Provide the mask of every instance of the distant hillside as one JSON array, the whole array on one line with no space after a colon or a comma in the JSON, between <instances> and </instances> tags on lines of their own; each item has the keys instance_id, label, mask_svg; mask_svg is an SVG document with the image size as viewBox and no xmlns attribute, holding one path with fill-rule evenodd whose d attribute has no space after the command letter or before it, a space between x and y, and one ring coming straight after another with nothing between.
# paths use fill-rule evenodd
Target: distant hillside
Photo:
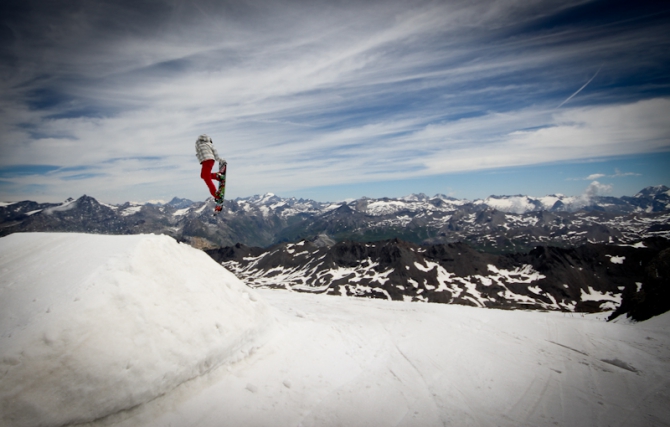
<instances>
[{"instance_id":1,"label":"distant hillside","mask_svg":"<svg viewBox=\"0 0 670 427\"><path fill-rule=\"evenodd\" d=\"M539 198L524 196L494 196L477 201L459 200L441 195L431 197L421 194L398 198L363 199L334 203L323 203L310 200L279 197L273 194L226 201L222 213L212 217L213 201L199 202L176 198L164 205L126 203L119 205L104 204L88 196L67 200L60 204L42 204L30 201L0 204L0 236L23 231L58 231L119 234L162 233L200 248L213 248L241 243L250 246L267 247L282 242L293 242L322 234L335 241L376 241L397 238L417 244L437 244L465 242L477 249L495 253L527 251L539 244L566 247L591 243L634 243L649 237L670 237L670 188L663 186L645 188L633 197L601 197L587 198L556 195Z\"/></svg>"},{"instance_id":2,"label":"distant hillside","mask_svg":"<svg viewBox=\"0 0 670 427\"><path fill-rule=\"evenodd\" d=\"M420 246L395 239L369 243L345 242L329 245L319 240L280 244L268 249L254 248L241 245L206 251L211 257L222 264L250 286L289 289L295 291L398 300L445 303L494 308L516 309L520 308L577 312L597 312L618 309L617 314L630 313L637 319L644 312L652 313L648 317L668 310L670 301L667 288L670 278L668 260L670 241L662 238L651 238L631 246L589 244L573 248L539 247L527 253L498 255L479 252L463 243L428 245ZM620 308L624 295L627 303ZM638 301L646 296L646 303Z\"/></svg>"}]
</instances>

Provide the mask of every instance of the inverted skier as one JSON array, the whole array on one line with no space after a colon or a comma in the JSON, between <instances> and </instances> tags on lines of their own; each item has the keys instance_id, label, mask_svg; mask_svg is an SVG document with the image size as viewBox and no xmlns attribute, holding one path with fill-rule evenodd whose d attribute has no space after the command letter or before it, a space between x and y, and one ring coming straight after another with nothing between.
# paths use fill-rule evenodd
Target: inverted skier
<instances>
[{"instance_id":1,"label":"inverted skier","mask_svg":"<svg viewBox=\"0 0 670 427\"><path fill-rule=\"evenodd\" d=\"M226 164L225 160L219 157L217 151L213 145L212 139L208 135L204 134L199 136L195 144L196 155L201 165L201 173L200 177L205 181L210 193L215 200L215 201L220 202L218 199L216 186L213 181L221 181L222 175L218 172L211 172L216 160L221 164Z\"/></svg>"}]
</instances>

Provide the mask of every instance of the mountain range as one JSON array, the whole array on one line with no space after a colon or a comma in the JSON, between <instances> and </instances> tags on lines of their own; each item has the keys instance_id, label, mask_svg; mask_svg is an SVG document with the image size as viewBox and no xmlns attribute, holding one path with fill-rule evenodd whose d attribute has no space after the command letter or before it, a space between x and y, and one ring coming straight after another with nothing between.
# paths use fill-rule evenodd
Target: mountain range
<instances>
[{"instance_id":1,"label":"mountain range","mask_svg":"<svg viewBox=\"0 0 670 427\"><path fill-rule=\"evenodd\" d=\"M197 202L176 198L165 204L145 203L104 204L87 195L58 204L28 202L0 203L0 237L16 232L59 231L105 234L165 234L203 250L252 287L278 287L298 291L415 301L447 303L511 309L520 308L585 312L616 310L615 315L626 312L641 320L670 308L667 281L670 274L670 188L663 186L645 188L633 197L569 197L557 195L540 198L525 196L494 196L476 201L459 200L441 195L430 197L420 194L400 198L360 199L331 203L266 195L226 201L222 212L213 216L214 201Z\"/></svg>"},{"instance_id":2,"label":"mountain range","mask_svg":"<svg viewBox=\"0 0 670 427\"><path fill-rule=\"evenodd\" d=\"M646 237L670 237L670 189L664 185L644 189L632 197L572 197L556 195L537 198L526 196L494 196L476 201L460 200L442 195L428 196L421 194L398 198L364 198L333 203L293 198L282 198L271 193L226 201L222 212L213 217L213 200L198 202L176 198L165 204L139 203L105 204L87 195L58 204L27 201L0 204L0 236L15 232L38 231L61 231L109 234L132 234L147 233L166 234L199 248L216 248L241 243L249 246L268 247L281 242L294 242L323 234L336 242L348 240L364 242L397 238L416 244L438 244L465 242L478 250L496 253L528 251L540 244L567 247L593 243L634 243Z\"/></svg>"}]
</instances>

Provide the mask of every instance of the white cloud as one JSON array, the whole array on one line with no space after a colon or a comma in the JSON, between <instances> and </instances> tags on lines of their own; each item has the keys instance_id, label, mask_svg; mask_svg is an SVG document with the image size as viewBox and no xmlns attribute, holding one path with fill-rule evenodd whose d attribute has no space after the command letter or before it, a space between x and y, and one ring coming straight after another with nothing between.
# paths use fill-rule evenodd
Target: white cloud
<instances>
[{"instance_id":1,"label":"white cloud","mask_svg":"<svg viewBox=\"0 0 670 427\"><path fill-rule=\"evenodd\" d=\"M37 28L51 21L49 13L36 14L23 29L16 30L17 63L2 87L4 96L0 103L1 167L11 165L48 165L83 170L74 181L72 169L61 169L42 176L5 177L2 194L19 194L22 188L41 188L45 195L62 198L86 192L107 201L166 198L176 195L202 199L208 194L198 176L193 144L199 134L207 132L230 164L230 197L270 191L285 192L308 187L396 179L400 165L406 178L446 173L670 150L669 99L661 98L638 101L607 100L586 108L576 106L599 81L619 69L634 66L608 63L589 86L558 112L548 93L563 99L585 80L573 81L574 69L555 66L609 52L619 52L649 37L643 28L608 36L599 28L588 29L587 44L564 32L545 31L510 37L507 33L576 3L539 2L426 2L407 7L402 1L342 6L288 2L274 4L232 3L225 8L209 2L182 3L142 3L144 14L119 2L79 10L53 6L53 25L39 34ZM30 109L26 96L37 89L55 90L56 105ZM601 62L595 63L580 73L592 76ZM589 180L605 177L594 173Z\"/></svg>"},{"instance_id":2,"label":"white cloud","mask_svg":"<svg viewBox=\"0 0 670 427\"><path fill-rule=\"evenodd\" d=\"M615 178L622 177L637 176L641 176L641 174L633 172L621 172L620 170L616 169L615 172L615 174L610 176L610 177Z\"/></svg>"},{"instance_id":3,"label":"white cloud","mask_svg":"<svg viewBox=\"0 0 670 427\"><path fill-rule=\"evenodd\" d=\"M584 192L584 197L588 198L589 200L596 196L611 192L612 186L610 185L602 184L597 181L592 181Z\"/></svg>"},{"instance_id":4,"label":"white cloud","mask_svg":"<svg viewBox=\"0 0 670 427\"><path fill-rule=\"evenodd\" d=\"M670 125L665 118L670 112L670 99L655 99L628 104L575 108L558 113L550 113L539 111L523 111L504 117L493 115L432 128L433 140L444 140L444 149L427 162L431 172L438 173L524 165L599 157L653 152L670 149ZM513 128L526 121L545 126L536 130L520 131ZM418 139L425 140L426 134L422 132Z\"/></svg>"},{"instance_id":5,"label":"white cloud","mask_svg":"<svg viewBox=\"0 0 670 427\"><path fill-rule=\"evenodd\" d=\"M615 169L615 173L610 175L601 173L595 173L587 176L583 178L570 178L570 180L585 180L590 181L597 180L603 178L619 178L637 176L641 176L642 174L634 172L622 172L618 169Z\"/></svg>"},{"instance_id":6,"label":"white cloud","mask_svg":"<svg viewBox=\"0 0 670 427\"><path fill-rule=\"evenodd\" d=\"M290 124L234 123L218 124L213 132L208 130L220 152L230 163L230 188L239 195L274 189L285 191L313 186L362 182L397 178L400 169L406 178L437 174L655 151L667 147L669 125L650 112L670 111L670 100L658 99L624 105L572 109L558 114L526 110L507 114L494 114L437 125L422 123L419 119L371 124L328 132L306 128L297 130ZM75 189L113 199L118 189L133 186L146 189L157 198L168 198L174 194L187 194L203 190L193 146L198 133L197 127L174 119L175 126L165 122L166 116L157 112L134 116L102 120L76 119L54 121L49 130L74 132L76 139L42 139L31 142L32 150L55 164L67 166L88 166L101 176L79 181L63 181L72 173L55 172L45 177L21 178L23 182L53 188ZM528 121L546 126L532 131L515 131ZM15 164L30 163L31 158L16 158ZM592 174L588 180L600 179L605 174ZM152 161L141 160L144 156L160 158ZM250 126L255 127L253 135L249 135Z\"/></svg>"}]
</instances>

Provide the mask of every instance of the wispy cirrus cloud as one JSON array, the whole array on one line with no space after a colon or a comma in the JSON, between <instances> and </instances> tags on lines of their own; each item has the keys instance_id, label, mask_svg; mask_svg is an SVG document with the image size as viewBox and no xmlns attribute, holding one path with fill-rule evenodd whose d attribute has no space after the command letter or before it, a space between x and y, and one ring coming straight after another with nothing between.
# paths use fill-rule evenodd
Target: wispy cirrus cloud
<instances>
[{"instance_id":1,"label":"wispy cirrus cloud","mask_svg":"<svg viewBox=\"0 0 670 427\"><path fill-rule=\"evenodd\" d=\"M41 187L46 194L62 196L86 192L108 200L167 198L177 194L197 199L206 196L192 146L198 134L208 132L231 165L230 194L242 196L265 191L291 192L310 187L392 179L401 165L407 178L598 157L669 150L670 87L663 69L669 58L670 32L663 24L667 12L661 7L626 12L621 4L580 1L436 2L334 2L207 2L11 2L3 20L0 116L1 170L26 164L26 171L43 166L50 174L18 174L0 184L0 194L15 198ZM75 176L68 168L86 168Z\"/></svg>"},{"instance_id":2,"label":"wispy cirrus cloud","mask_svg":"<svg viewBox=\"0 0 670 427\"><path fill-rule=\"evenodd\" d=\"M567 179L574 181L584 181L582 180L591 181L596 180L604 178L608 178L610 179L614 178L637 177L642 176L642 174L638 172L623 172L615 168L614 174L597 173L593 173L587 176L579 177L572 177Z\"/></svg>"},{"instance_id":3,"label":"wispy cirrus cloud","mask_svg":"<svg viewBox=\"0 0 670 427\"><path fill-rule=\"evenodd\" d=\"M603 178L616 178L636 176L640 176L643 174L632 172L623 172L616 170L614 174L609 174L611 175L600 173L595 173L583 178L578 178L576 179L589 180L595 180Z\"/></svg>"}]
</instances>

